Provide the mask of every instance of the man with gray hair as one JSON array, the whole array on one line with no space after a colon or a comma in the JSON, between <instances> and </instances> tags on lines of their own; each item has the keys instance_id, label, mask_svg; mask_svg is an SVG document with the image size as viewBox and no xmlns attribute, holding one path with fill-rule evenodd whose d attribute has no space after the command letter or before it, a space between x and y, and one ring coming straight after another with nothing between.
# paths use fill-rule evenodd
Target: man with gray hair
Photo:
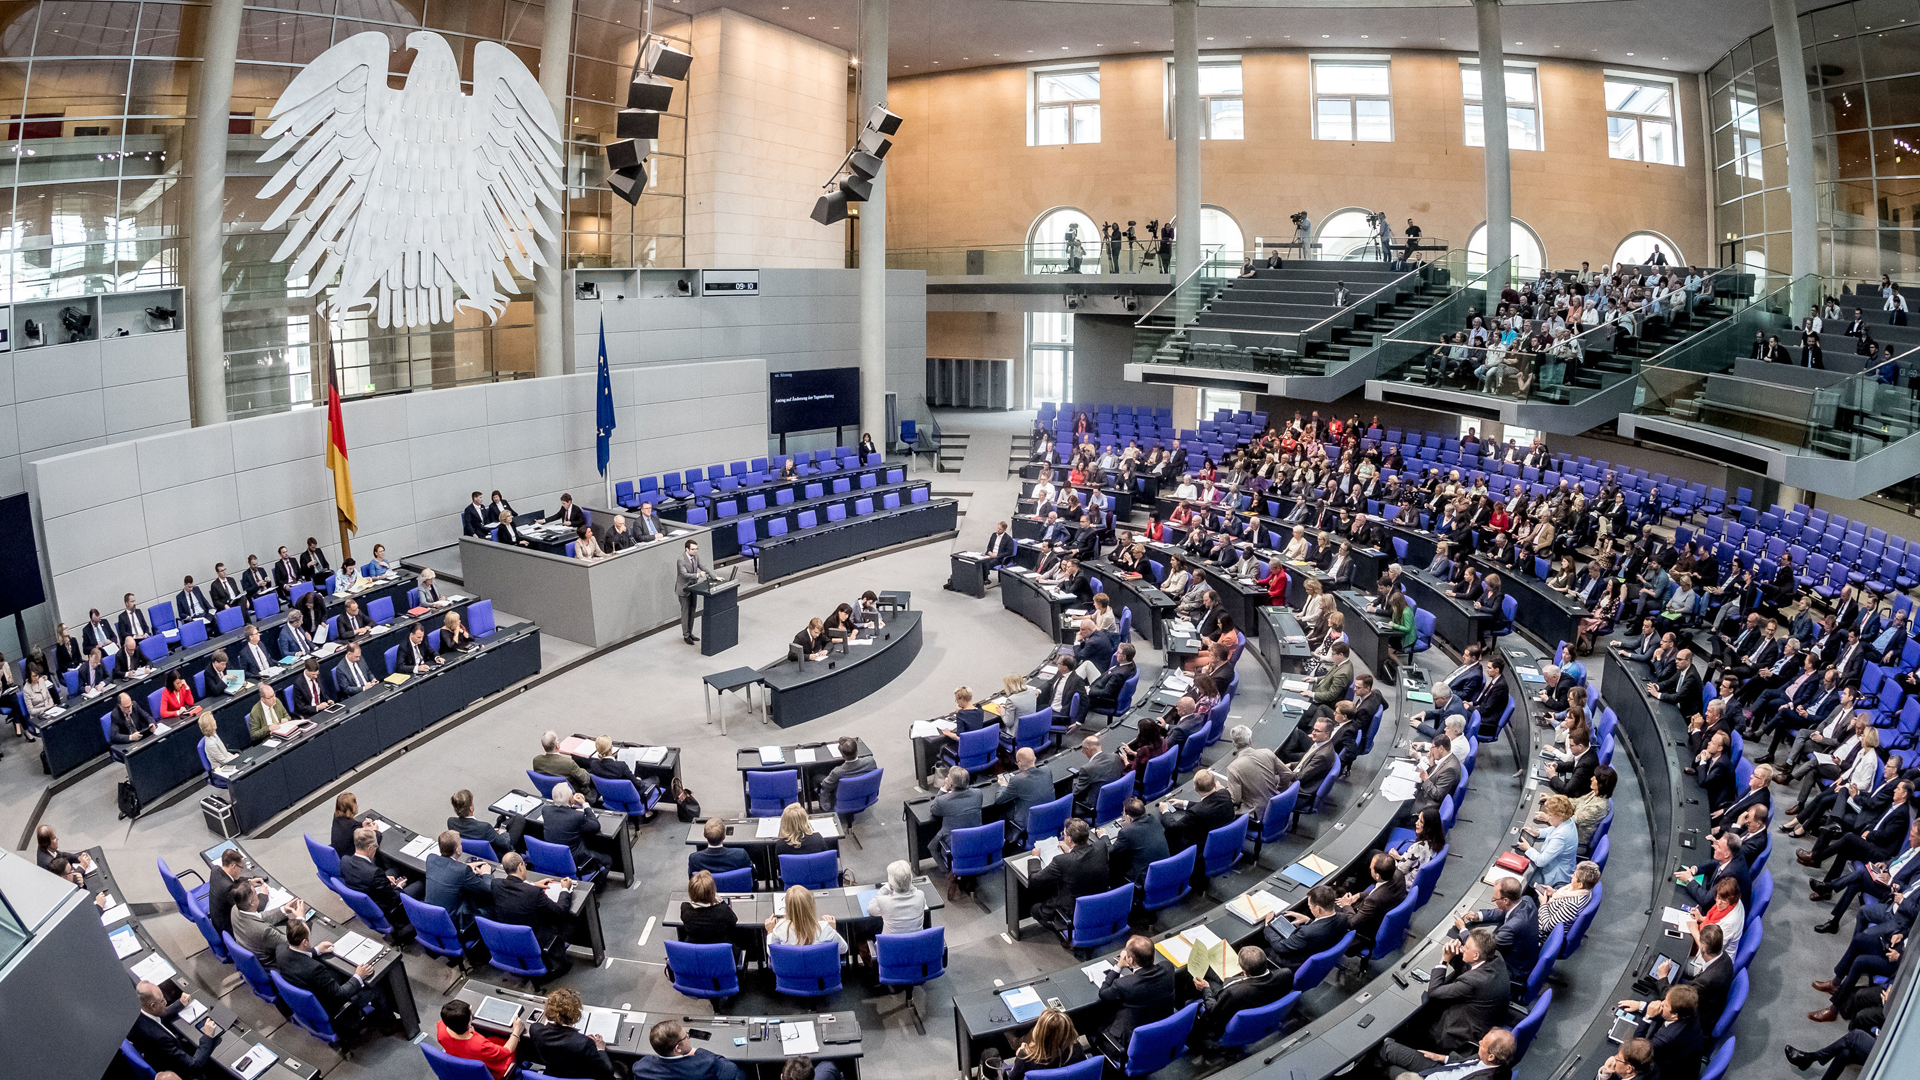
<instances>
[{"instance_id":1,"label":"man with gray hair","mask_svg":"<svg viewBox=\"0 0 1920 1080\"><path fill-rule=\"evenodd\" d=\"M1294 775L1272 750L1252 746L1252 730L1246 725L1236 725L1228 732L1235 749L1225 768L1227 787L1237 813L1263 814L1269 801L1294 783Z\"/></svg>"},{"instance_id":2,"label":"man with gray hair","mask_svg":"<svg viewBox=\"0 0 1920 1080\"><path fill-rule=\"evenodd\" d=\"M549 730L540 737L542 752L534 757L531 764L532 771L547 776L559 777L569 782L574 790L586 796L589 802L598 805L598 797L590 775L572 756L558 752L559 737L555 731Z\"/></svg>"},{"instance_id":3,"label":"man with gray hair","mask_svg":"<svg viewBox=\"0 0 1920 1080\"><path fill-rule=\"evenodd\" d=\"M933 852L943 866L951 868L952 833L957 830L980 827L983 823L982 811L984 805L981 793L969 787L970 773L966 768L955 766L949 769L942 783L942 790L932 801L929 812L941 825L933 843ZM960 878L952 877L945 895L949 901L954 899L961 884ZM970 892L975 879L969 879L967 884Z\"/></svg>"},{"instance_id":4,"label":"man with gray hair","mask_svg":"<svg viewBox=\"0 0 1920 1080\"><path fill-rule=\"evenodd\" d=\"M597 813L588 807L586 797L564 781L553 786L551 803L545 807L542 816L544 842L568 848L577 872L566 876L584 880L591 880L604 864L591 853L586 844L586 837L601 835L601 824Z\"/></svg>"},{"instance_id":5,"label":"man with gray hair","mask_svg":"<svg viewBox=\"0 0 1920 1080\"><path fill-rule=\"evenodd\" d=\"M1450 716L1465 717L1464 702L1457 699L1448 683L1443 681L1432 684L1432 705L1430 709L1414 714L1409 721L1412 728L1423 740L1430 741L1437 739L1444 730L1445 721Z\"/></svg>"}]
</instances>

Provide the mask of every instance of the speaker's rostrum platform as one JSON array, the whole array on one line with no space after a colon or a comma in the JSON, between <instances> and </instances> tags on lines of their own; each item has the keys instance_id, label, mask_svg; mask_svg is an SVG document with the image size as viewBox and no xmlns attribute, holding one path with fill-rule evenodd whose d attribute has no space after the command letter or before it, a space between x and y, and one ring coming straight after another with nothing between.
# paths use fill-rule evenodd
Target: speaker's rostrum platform
<instances>
[{"instance_id":1,"label":"speaker's rostrum platform","mask_svg":"<svg viewBox=\"0 0 1920 1080\"><path fill-rule=\"evenodd\" d=\"M833 652L826 660L806 661L783 660L760 670L769 694L769 715L776 725L788 728L856 703L884 686L908 667L921 649L921 611L895 611L871 640L850 644L845 652Z\"/></svg>"}]
</instances>

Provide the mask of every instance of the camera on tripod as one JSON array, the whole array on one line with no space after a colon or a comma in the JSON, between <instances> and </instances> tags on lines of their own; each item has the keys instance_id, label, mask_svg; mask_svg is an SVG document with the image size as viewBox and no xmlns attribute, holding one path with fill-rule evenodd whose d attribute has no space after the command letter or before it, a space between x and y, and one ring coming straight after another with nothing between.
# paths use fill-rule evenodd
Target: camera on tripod
<instances>
[{"instance_id":1,"label":"camera on tripod","mask_svg":"<svg viewBox=\"0 0 1920 1080\"><path fill-rule=\"evenodd\" d=\"M1290 220L1296 227L1302 224L1306 219L1308 215L1304 210L1290 215Z\"/></svg>"}]
</instances>

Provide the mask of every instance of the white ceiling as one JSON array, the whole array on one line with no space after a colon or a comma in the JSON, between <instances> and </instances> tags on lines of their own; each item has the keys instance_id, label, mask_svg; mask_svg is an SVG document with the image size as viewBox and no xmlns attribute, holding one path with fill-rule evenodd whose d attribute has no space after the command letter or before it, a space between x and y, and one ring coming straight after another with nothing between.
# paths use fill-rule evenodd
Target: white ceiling
<instances>
[{"instance_id":1,"label":"white ceiling","mask_svg":"<svg viewBox=\"0 0 1920 1080\"><path fill-rule=\"evenodd\" d=\"M897 76L993 65L1171 50L1172 17L1166 0L891 0L889 75ZM1510 55L1573 58L1687 73L1706 70L1738 42L1770 24L1766 0L1504 0L1502 32ZM1476 23L1470 0L1200 0L1201 49L1300 48L1429 49L1472 51L1477 48ZM857 53L859 0L656 0L657 13L692 14L724 6ZM1825 5L1830 0L1798 0L1802 11Z\"/></svg>"}]
</instances>

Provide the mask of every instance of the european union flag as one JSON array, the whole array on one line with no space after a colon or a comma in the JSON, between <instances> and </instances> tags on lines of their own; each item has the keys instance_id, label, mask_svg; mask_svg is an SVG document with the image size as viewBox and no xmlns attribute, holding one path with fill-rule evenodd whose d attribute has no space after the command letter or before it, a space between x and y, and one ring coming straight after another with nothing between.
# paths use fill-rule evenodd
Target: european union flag
<instances>
[{"instance_id":1,"label":"european union flag","mask_svg":"<svg viewBox=\"0 0 1920 1080\"><path fill-rule=\"evenodd\" d=\"M597 386L597 460L598 470L603 476L607 474L610 458L611 437L616 424L615 412L612 398L609 367L604 328L604 314L600 317Z\"/></svg>"}]
</instances>

